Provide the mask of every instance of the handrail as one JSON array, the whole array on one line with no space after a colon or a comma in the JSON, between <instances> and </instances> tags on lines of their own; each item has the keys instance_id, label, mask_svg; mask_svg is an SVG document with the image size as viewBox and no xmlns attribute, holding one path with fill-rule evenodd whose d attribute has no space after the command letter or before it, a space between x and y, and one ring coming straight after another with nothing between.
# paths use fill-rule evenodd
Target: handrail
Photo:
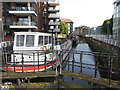
<instances>
[{"instance_id":1,"label":"handrail","mask_svg":"<svg viewBox=\"0 0 120 90\"><path fill-rule=\"evenodd\" d=\"M9 60L11 56L9 55L13 54L13 56L17 55L17 54L21 55L22 59L22 60L23 61L19 62L18 63L22 63L21 64L23 68L22 69L23 74L24 72L24 63L29 63L33 62L33 66L38 64L39 67L39 63L43 62L42 63L46 65L44 65L45 69L45 73L47 71L47 67L46 67L48 62L50 62L46 56L47 54L47 52L51 52L52 54L52 52L56 53L54 52L58 52L60 53L56 56L56 60L58 58L62 61L60 62L58 61L54 64L57 65L57 63L60 63L61 66L60 66L62 69L62 63L64 63L62 59L63 59L63 55L66 54L68 54L68 61L67 59L68 71L71 65L72 69L72 73L74 73L74 71L75 67L79 67L80 68L80 72L82 75L83 71L83 68L90 69L95 71L94 73L94 77L97 78L97 71L99 71L107 73L108 78L107 76L108 79L109 77L109 85L111 80L112 80L112 76L115 75L113 74L120 75L120 68L113 66L113 63L111 63L117 59L120 59L120 56L114 55L108 53L94 52L80 51L62 50L46 50L48 51L46 52L42 52L42 50L40 51L31 50L31 54L27 53L26 55L30 56L31 58L35 58L35 56L36 54L38 58L41 53L43 55L43 59L45 60L41 61L40 62L39 57L37 61L33 60L34 61L24 61L24 53L15 53L11 51L12 52L8 51L4 51L3 54L5 56L4 58L5 60L3 61L8 61L4 63L3 64L7 63L5 64L11 64L9 63L13 64L14 68L14 72L16 72L15 69L15 64L18 64L16 63L18 62L13 61L14 62L9 62L11 60ZM94 56L98 59L100 57L102 57L101 61L102 59L104 60L107 62L105 63L106 65L102 65L98 63L97 64L98 60L96 60L95 64L85 63L83 63L83 55L89 55ZM75 56L73 55L78 54L80 57L79 63L78 61L75 61ZM71 62L69 59L69 55L72 54L72 58ZM52 67L54 66L53 64ZM35 68L34 71L35 73ZM31 57L32 56L34 57ZM56 67L57 69L57 66ZM90 67L91 66L93 67Z\"/></svg>"}]
</instances>

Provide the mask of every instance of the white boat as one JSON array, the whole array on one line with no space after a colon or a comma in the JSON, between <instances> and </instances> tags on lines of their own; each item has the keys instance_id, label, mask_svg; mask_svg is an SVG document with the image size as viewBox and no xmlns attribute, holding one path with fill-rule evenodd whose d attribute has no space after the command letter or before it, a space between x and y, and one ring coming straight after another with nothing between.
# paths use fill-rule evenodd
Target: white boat
<instances>
[{"instance_id":1,"label":"white boat","mask_svg":"<svg viewBox=\"0 0 120 90\"><path fill-rule=\"evenodd\" d=\"M19 72L32 72L43 71L49 69L53 69L57 66L58 67L63 60L67 57L68 53L62 53L59 51L64 50L71 50L72 48L72 42L71 40L67 40L62 43L58 45L55 45L55 37L54 33L53 35L48 33L32 32L15 32L14 42L13 49L13 53L11 54L11 58L8 62L7 60L5 65L3 65L3 69L4 71Z\"/></svg>"}]
</instances>

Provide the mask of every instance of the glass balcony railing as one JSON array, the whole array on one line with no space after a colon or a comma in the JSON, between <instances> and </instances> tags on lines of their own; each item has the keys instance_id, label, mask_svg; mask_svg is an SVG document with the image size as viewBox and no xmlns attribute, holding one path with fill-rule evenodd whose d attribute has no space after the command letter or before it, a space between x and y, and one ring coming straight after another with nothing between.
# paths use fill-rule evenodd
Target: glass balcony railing
<instances>
[{"instance_id":1,"label":"glass balcony railing","mask_svg":"<svg viewBox=\"0 0 120 90\"><path fill-rule=\"evenodd\" d=\"M48 0L48 2L59 2L59 0Z\"/></svg>"},{"instance_id":2,"label":"glass balcony railing","mask_svg":"<svg viewBox=\"0 0 120 90\"><path fill-rule=\"evenodd\" d=\"M61 9L57 8L49 8L48 11L59 11Z\"/></svg>"},{"instance_id":3,"label":"glass balcony railing","mask_svg":"<svg viewBox=\"0 0 120 90\"><path fill-rule=\"evenodd\" d=\"M16 26L36 26L36 23L34 22L14 22L9 25Z\"/></svg>"},{"instance_id":4,"label":"glass balcony railing","mask_svg":"<svg viewBox=\"0 0 120 90\"><path fill-rule=\"evenodd\" d=\"M33 7L28 7L30 8L26 7L11 7L10 11L11 10L20 11L35 11L35 8Z\"/></svg>"},{"instance_id":5,"label":"glass balcony railing","mask_svg":"<svg viewBox=\"0 0 120 90\"><path fill-rule=\"evenodd\" d=\"M60 22L49 22L49 25L60 25Z\"/></svg>"},{"instance_id":6,"label":"glass balcony railing","mask_svg":"<svg viewBox=\"0 0 120 90\"><path fill-rule=\"evenodd\" d=\"M58 18L61 17L57 14L51 14L47 17L52 18Z\"/></svg>"}]
</instances>

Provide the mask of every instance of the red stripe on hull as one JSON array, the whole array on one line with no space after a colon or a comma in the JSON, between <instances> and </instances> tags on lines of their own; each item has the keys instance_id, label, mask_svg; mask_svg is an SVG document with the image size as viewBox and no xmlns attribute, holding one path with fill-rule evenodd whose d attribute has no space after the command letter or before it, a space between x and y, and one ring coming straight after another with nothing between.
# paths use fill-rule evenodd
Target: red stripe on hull
<instances>
[{"instance_id":1,"label":"red stripe on hull","mask_svg":"<svg viewBox=\"0 0 120 90\"><path fill-rule=\"evenodd\" d=\"M5 64L3 67L3 70L7 71L11 71L14 72L12 71L19 72L23 72L21 71L28 72L39 71L37 70L42 71L45 69L45 65L43 65L37 66L39 65L32 66L28 66L24 65L23 67L21 66L12 66L12 65L7 67ZM46 68L48 68L55 64L56 62L60 60L61 59L57 59L56 61L49 63L46 65Z\"/></svg>"}]
</instances>

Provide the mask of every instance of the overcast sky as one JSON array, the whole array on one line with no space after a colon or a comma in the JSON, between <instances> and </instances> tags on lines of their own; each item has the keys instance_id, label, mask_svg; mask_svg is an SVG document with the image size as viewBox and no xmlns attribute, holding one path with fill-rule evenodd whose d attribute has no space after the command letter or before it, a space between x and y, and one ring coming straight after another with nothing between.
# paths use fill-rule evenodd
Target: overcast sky
<instances>
[{"instance_id":1,"label":"overcast sky","mask_svg":"<svg viewBox=\"0 0 120 90\"><path fill-rule=\"evenodd\" d=\"M74 27L76 26L85 25L90 27L94 27L102 25L103 21L112 17L113 13L113 6L114 0L60 0L60 18L67 18L71 19L74 23Z\"/></svg>"}]
</instances>

